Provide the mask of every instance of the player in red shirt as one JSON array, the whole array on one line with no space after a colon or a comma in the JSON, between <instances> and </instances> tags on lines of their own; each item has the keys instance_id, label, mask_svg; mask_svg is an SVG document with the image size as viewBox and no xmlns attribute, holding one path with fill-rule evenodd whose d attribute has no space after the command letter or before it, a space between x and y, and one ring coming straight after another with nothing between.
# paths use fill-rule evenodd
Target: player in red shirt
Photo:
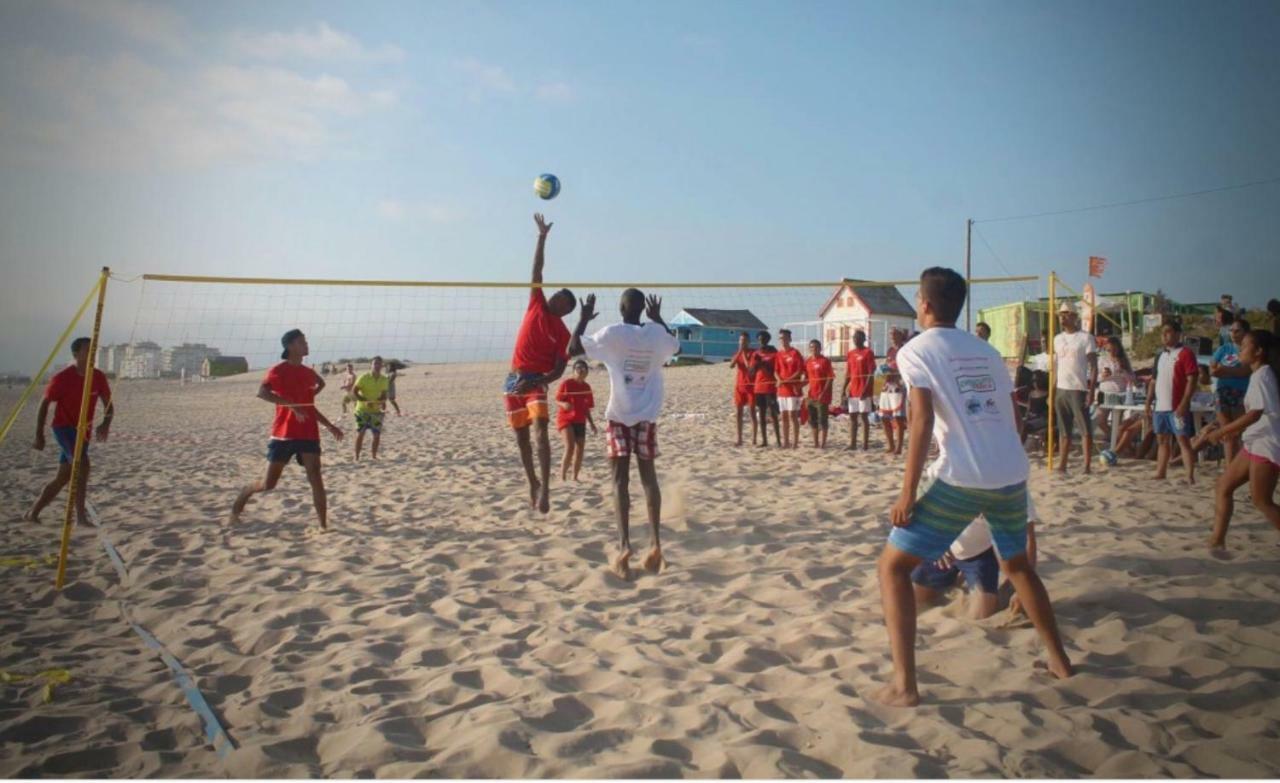
<instances>
[{"instance_id":1,"label":"player in red shirt","mask_svg":"<svg viewBox=\"0 0 1280 783\"><path fill-rule=\"evenodd\" d=\"M539 231L534 259L529 302L516 337L510 371L504 386L504 399L508 422L514 430L522 462L530 488L530 505L545 514L550 511L549 494L550 448L548 431L549 409L547 401L547 387L563 375L566 365L570 332L561 319L575 309L576 299L569 289L560 289L548 299L542 289L545 243L552 224L546 222L541 214L535 214L534 219ZM530 428L531 424L536 433L540 476L535 472Z\"/></svg>"},{"instance_id":2,"label":"player in red shirt","mask_svg":"<svg viewBox=\"0 0 1280 783\"><path fill-rule=\"evenodd\" d=\"M783 448L798 448L800 428L800 408L803 400L805 375L805 360L802 354L792 346L790 329L779 329L780 346L775 363L775 369L777 380L777 401L782 421L782 439L781 443Z\"/></svg>"},{"instance_id":3,"label":"player in red shirt","mask_svg":"<svg viewBox=\"0 0 1280 783\"><path fill-rule=\"evenodd\" d=\"M57 405L51 427L60 450L58 471L43 489L40 495L24 516L25 521L36 522L41 512L59 493L70 482L87 366L91 344L90 337L81 337L73 340L71 347L74 363L55 374L48 383L37 415L37 429L33 445L34 450L41 451L45 448L44 430L50 404ZM87 520L86 499L90 463L88 453L89 439L95 436L93 421L97 404L101 399L105 405L103 419L96 431L96 440L105 442L108 438L114 411L108 380L102 371L95 369L91 388L86 435L81 454L81 463L75 494L77 523L83 523Z\"/></svg>"},{"instance_id":4,"label":"player in red shirt","mask_svg":"<svg viewBox=\"0 0 1280 783\"><path fill-rule=\"evenodd\" d=\"M737 437L736 446L743 446L743 411L744 407L748 410L751 418L752 438L753 445L757 444L759 423L754 403L754 396L750 372L750 368L754 352L750 350L748 332L740 332L738 342L738 349L731 359L730 367L735 370L735 381L733 397Z\"/></svg>"},{"instance_id":5,"label":"player in red shirt","mask_svg":"<svg viewBox=\"0 0 1280 783\"><path fill-rule=\"evenodd\" d=\"M282 336L282 361L268 370L257 392L257 397L276 406L267 453L268 464L265 478L246 486L238 495L231 512L231 523L238 522L247 502L254 494L273 490L289 460L294 459L305 469L312 491L314 506L322 529L327 529L327 500L321 472L319 425L324 425L335 439L341 442L344 432L329 421L314 403L315 396L324 388L325 382L315 371L301 362L310 351L305 336L299 329L292 329Z\"/></svg>"},{"instance_id":6,"label":"player in red shirt","mask_svg":"<svg viewBox=\"0 0 1280 783\"><path fill-rule=\"evenodd\" d=\"M815 448L825 448L828 436L828 424L829 408L832 398L834 371L831 361L823 355L821 341L814 339L809 341L809 357L805 364L805 373L808 380L807 400L808 418Z\"/></svg>"},{"instance_id":7,"label":"player in red shirt","mask_svg":"<svg viewBox=\"0 0 1280 783\"><path fill-rule=\"evenodd\" d=\"M776 348L770 345L770 334L766 331L760 331L757 336L759 348L752 354L749 375L752 384L753 398L757 413L761 437L760 447L767 447L767 420L772 422L777 444L782 444L778 421L779 411L777 396L776 371L775 364L778 353Z\"/></svg>"},{"instance_id":8,"label":"player in red shirt","mask_svg":"<svg viewBox=\"0 0 1280 783\"><path fill-rule=\"evenodd\" d=\"M854 332L853 339L855 347L848 352L846 358L846 373L844 385L847 395L847 409L850 415L850 443L846 450L855 450L859 420L863 426L863 451L869 450L870 414L873 410L874 380L876 362L873 350L866 346L866 333L859 329Z\"/></svg>"},{"instance_id":9,"label":"player in red shirt","mask_svg":"<svg viewBox=\"0 0 1280 783\"><path fill-rule=\"evenodd\" d=\"M586 429L589 424L593 434L598 433L591 414L594 404L592 388L586 381L589 371L587 361L578 358L573 365L573 377L563 381L557 391L557 429L563 434L565 449L562 465L562 481L567 481L570 464L573 469L573 480L578 481L583 458Z\"/></svg>"}]
</instances>

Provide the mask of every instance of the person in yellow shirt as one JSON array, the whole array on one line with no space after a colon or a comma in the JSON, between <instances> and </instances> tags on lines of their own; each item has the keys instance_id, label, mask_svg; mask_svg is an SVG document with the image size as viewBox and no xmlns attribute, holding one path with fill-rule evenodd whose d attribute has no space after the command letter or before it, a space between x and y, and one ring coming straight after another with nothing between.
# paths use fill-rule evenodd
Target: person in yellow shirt
<instances>
[{"instance_id":1,"label":"person in yellow shirt","mask_svg":"<svg viewBox=\"0 0 1280 783\"><path fill-rule=\"evenodd\" d=\"M382 374L382 358L376 355L372 361L371 371L363 374L356 380L352 388L352 394L356 400L355 417L357 432L355 443L355 460L360 459L365 431L372 432L371 457L377 459L385 405L390 384L388 376Z\"/></svg>"}]
</instances>

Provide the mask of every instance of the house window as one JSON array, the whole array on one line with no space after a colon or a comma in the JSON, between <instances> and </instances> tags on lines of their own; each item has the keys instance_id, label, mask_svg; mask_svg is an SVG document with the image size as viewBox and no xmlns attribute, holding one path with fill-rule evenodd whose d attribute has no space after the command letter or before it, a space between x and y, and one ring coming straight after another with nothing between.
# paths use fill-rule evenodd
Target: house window
<instances>
[{"instance_id":1,"label":"house window","mask_svg":"<svg viewBox=\"0 0 1280 783\"><path fill-rule=\"evenodd\" d=\"M688 340L692 339L691 334L691 330L687 328L682 328L678 329L678 339L684 340Z\"/></svg>"}]
</instances>

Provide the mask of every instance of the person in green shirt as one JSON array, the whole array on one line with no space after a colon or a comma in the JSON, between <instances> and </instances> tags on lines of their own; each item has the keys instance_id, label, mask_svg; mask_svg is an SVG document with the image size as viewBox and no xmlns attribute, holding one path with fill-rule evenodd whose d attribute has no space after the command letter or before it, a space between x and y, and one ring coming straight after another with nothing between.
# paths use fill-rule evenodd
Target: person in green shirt
<instances>
[{"instance_id":1,"label":"person in green shirt","mask_svg":"<svg viewBox=\"0 0 1280 783\"><path fill-rule=\"evenodd\" d=\"M359 461L362 449L365 431L372 432L371 457L377 459L384 412L384 405L387 399L390 382L389 378L382 374L382 358L376 355L372 361L371 371L359 376L352 388L352 394L356 400L355 415L357 434L355 442L355 459Z\"/></svg>"}]
</instances>

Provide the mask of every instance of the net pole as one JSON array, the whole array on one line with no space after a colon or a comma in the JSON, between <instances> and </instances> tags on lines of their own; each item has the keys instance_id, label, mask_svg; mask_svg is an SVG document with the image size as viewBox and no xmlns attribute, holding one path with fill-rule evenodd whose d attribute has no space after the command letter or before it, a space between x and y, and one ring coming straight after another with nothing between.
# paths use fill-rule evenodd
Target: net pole
<instances>
[{"instance_id":1,"label":"net pole","mask_svg":"<svg viewBox=\"0 0 1280 783\"><path fill-rule=\"evenodd\" d=\"M81 476L83 450L89 436L88 423L95 368L96 351L98 346L108 278L110 273L109 268L103 266L97 288L97 305L85 371L85 376L77 427L77 434L72 459L72 466L60 545L55 586L55 590L61 590L64 585L78 484Z\"/></svg>"},{"instance_id":2,"label":"net pole","mask_svg":"<svg viewBox=\"0 0 1280 783\"><path fill-rule=\"evenodd\" d=\"M3 442L31 395L71 333L80 320L98 291L99 284L95 283L86 296L83 302L53 347L40 369L31 380L15 405L7 416L0 430L0 443Z\"/></svg>"},{"instance_id":3,"label":"net pole","mask_svg":"<svg viewBox=\"0 0 1280 783\"><path fill-rule=\"evenodd\" d=\"M1056 356L1054 350L1056 303L1056 285L1057 279L1056 272L1050 272L1049 279L1048 349L1047 353L1049 357L1049 391L1046 441L1047 463L1048 468L1051 472L1054 466L1056 381Z\"/></svg>"},{"instance_id":4,"label":"net pole","mask_svg":"<svg viewBox=\"0 0 1280 783\"><path fill-rule=\"evenodd\" d=\"M971 239L973 223L973 219L968 219L966 223L965 279L966 283L966 290L969 294L966 305L966 331L972 332L972 283L973 285L971 262Z\"/></svg>"}]
</instances>

